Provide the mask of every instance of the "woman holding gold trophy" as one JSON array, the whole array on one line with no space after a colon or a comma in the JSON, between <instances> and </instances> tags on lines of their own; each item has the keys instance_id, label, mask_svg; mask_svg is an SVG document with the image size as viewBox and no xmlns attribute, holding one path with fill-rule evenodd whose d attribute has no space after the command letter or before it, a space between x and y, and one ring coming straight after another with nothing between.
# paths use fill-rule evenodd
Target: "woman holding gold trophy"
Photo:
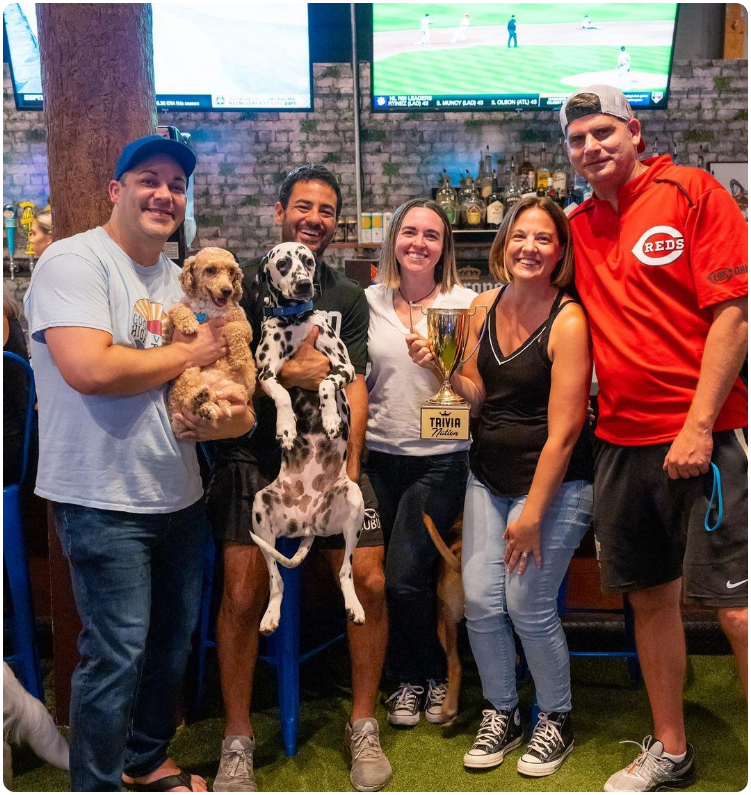
<instances>
[{"instance_id":1,"label":"woman holding gold trophy","mask_svg":"<svg viewBox=\"0 0 751 795\"><path fill-rule=\"evenodd\" d=\"M511 627L519 634L534 682L540 715L525 752L517 762L518 772L530 776L546 776L556 771L574 747L568 648L557 610L557 594L573 554L590 524L592 507L592 463L588 428L585 424L592 370L588 325L582 306L565 291L573 282L573 258L568 221L562 210L548 199L531 197L520 200L504 219L491 249L490 270L504 286L476 297L474 306L490 308L472 317L467 350L478 349L450 379L454 390L468 402L477 421L470 456L471 469L465 502L462 570L468 633L488 703L475 742L463 758L467 768L488 768L501 764L505 754L523 744L523 735L515 678L516 651ZM410 352L415 363L429 365L433 352L426 340L414 340Z\"/></svg>"},{"instance_id":2,"label":"woman holding gold trophy","mask_svg":"<svg viewBox=\"0 0 751 795\"><path fill-rule=\"evenodd\" d=\"M409 360L408 344L427 328L424 313L429 308L469 307L476 293L461 286L456 271L451 225L442 209L434 202L417 198L400 206L394 213L382 249L376 284L366 290L370 311L368 350L371 367L366 381L369 391L369 414L366 437L368 452L364 465L377 496L386 549L385 575L389 623L389 644L385 671L398 687L388 700L389 720L394 725L415 726L422 710L430 723L442 722L441 708L446 695L446 659L437 635L437 607L434 573L438 553L424 525L423 512L428 512L445 539L463 505L468 471L468 439L447 438L421 439L420 422L421 405L435 393L443 379L438 370L420 369Z\"/></svg>"}]
</instances>

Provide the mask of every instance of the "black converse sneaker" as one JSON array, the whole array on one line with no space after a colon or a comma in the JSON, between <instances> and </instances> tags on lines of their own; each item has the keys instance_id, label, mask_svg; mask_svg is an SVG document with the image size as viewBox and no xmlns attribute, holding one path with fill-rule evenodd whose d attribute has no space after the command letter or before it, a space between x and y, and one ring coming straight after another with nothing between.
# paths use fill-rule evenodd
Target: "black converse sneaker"
<instances>
[{"instance_id":1,"label":"black converse sneaker","mask_svg":"<svg viewBox=\"0 0 751 795\"><path fill-rule=\"evenodd\" d=\"M523 741L520 712L518 706L510 710L503 710L489 709L483 710L483 719L474 743L470 749L464 756L464 765L469 768L490 768L501 764L506 753L520 746Z\"/></svg>"},{"instance_id":2,"label":"black converse sneaker","mask_svg":"<svg viewBox=\"0 0 751 795\"><path fill-rule=\"evenodd\" d=\"M556 712L546 713L540 712L538 721L533 731L526 751L518 761L517 766L518 772L528 776L539 777L550 775L558 769L572 750L574 745L573 729L570 713L566 712Z\"/></svg>"},{"instance_id":3,"label":"black converse sneaker","mask_svg":"<svg viewBox=\"0 0 751 795\"><path fill-rule=\"evenodd\" d=\"M427 721L434 724L440 724L444 722L444 717L442 713L443 705L447 695L447 682L430 679L427 684L427 691L425 701L425 716Z\"/></svg>"},{"instance_id":4,"label":"black converse sneaker","mask_svg":"<svg viewBox=\"0 0 751 795\"><path fill-rule=\"evenodd\" d=\"M413 726L419 722L420 716L420 702L424 691L423 687L401 682L397 690L385 701L388 709L388 720L392 725Z\"/></svg>"},{"instance_id":5,"label":"black converse sneaker","mask_svg":"<svg viewBox=\"0 0 751 795\"><path fill-rule=\"evenodd\" d=\"M693 745L687 744L686 755L682 761L676 763L664 755L664 744L648 735L642 742L640 755L628 766L612 775L604 785L604 792L642 792L664 790L678 790L686 788L695 782L696 776ZM639 743L632 741L621 741L628 742Z\"/></svg>"}]
</instances>

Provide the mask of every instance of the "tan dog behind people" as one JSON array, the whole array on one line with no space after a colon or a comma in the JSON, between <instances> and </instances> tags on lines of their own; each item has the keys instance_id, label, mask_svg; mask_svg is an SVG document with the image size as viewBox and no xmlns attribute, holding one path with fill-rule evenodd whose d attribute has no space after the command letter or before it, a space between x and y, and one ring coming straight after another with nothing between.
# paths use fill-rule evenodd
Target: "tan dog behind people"
<instances>
[{"instance_id":1,"label":"tan dog behind people","mask_svg":"<svg viewBox=\"0 0 751 795\"><path fill-rule=\"evenodd\" d=\"M170 342L175 328L188 335L195 334L202 323L217 317L225 318L224 334L228 347L228 355L205 367L192 367L176 378L169 391L168 406L173 431L177 436L187 428L173 416L185 409L205 419L216 419L223 414L230 416L230 402L216 398L215 387L222 382L231 381L244 390L246 402L250 405L256 382L256 368L249 346L253 334L244 311L237 303L241 296L242 271L230 252L216 247L207 247L185 261L180 280L186 299L170 308L165 326L165 343Z\"/></svg>"},{"instance_id":2,"label":"tan dog behind people","mask_svg":"<svg viewBox=\"0 0 751 795\"><path fill-rule=\"evenodd\" d=\"M441 709L442 725L451 725L458 714L458 703L461 683L462 671L458 650L458 626L464 616L464 594L461 575L461 556L462 552L461 517L457 520L452 528L449 546L443 540L430 516L423 514L423 521L442 559L436 589L439 607L438 616L438 637L446 655L448 680L447 693Z\"/></svg>"}]
</instances>

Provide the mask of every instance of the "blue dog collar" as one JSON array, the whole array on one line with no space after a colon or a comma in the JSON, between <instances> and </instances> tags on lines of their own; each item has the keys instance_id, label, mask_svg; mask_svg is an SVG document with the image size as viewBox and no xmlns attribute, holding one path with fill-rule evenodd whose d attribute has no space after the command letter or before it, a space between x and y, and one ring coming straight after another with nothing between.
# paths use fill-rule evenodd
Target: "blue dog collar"
<instances>
[{"instance_id":1,"label":"blue dog collar","mask_svg":"<svg viewBox=\"0 0 751 795\"><path fill-rule=\"evenodd\" d=\"M207 317L205 313L200 313L194 312L194 314L199 323L202 324L206 322L207 321Z\"/></svg>"},{"instance_id":2,"label":"blue dog collar","mask_svg":"<svg viewBox=\"0 0 751 795\"><path fill-rule=\"evenodd\" d=\"M263 313L264 317L282 317L299 315L313 310L313 303L312 300L299 304L291 305L283 307L263 307Z\"/></svg>"}]
</instances>

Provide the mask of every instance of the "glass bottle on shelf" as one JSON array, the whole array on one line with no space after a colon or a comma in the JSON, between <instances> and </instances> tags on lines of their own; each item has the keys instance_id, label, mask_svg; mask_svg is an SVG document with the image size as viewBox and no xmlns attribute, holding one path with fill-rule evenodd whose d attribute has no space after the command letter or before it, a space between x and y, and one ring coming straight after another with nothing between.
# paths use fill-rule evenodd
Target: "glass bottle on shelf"
<instances>
[{"instance_id":1,"label":"glass bottle on shelf","mask_svg":"<svg viewBox=\"0 0 751 795\"><path fill-rule=\"evenodd\" d=\"M439 180L439 189L436 195L436 203L443 209L447 216L452 228L458 228L460 211L456 193L450 184L450 177L445 168Z\"/></svg>"},{"instance_id":2,"label":"glass bottle on shelf","mask_svg":"<svg viewBox=\"0 0 751 795\"><path fill-rule=\"evenodd\" d=\"M540 165L538 166L536 178L536 188L538 196L547 196L550 188L551 174L550 168L548 164L548 158L546 144L543 142L540 158Z\"/></svg>"},{"instance_id":3,"label":"glass bottle on shelf","mask_svg":"<svg viewBox=\"0 0 751 795\"><path fill-rule=\"evenodd\" d=\"M487 202L487 198L490 196L494 189L494 176L492 166L492 158L489 152L489 146L486 145L486 153L484 159L484 174L479 183L479 190L481 198Z\"/></svg>"},{"instance_id":4,"label":"glass bottle on shelf","mask_svg":"<svg viewBox=\"0 0 751 795\"><path fill-rule=\"evenodd\" d=\"M657 157L659 156L659 152L657 138L655 138L652 150L651 155L652 158Z\"/></svg>"},{"instance_id":5,"label":"glass bottle on shelf","mask_svg":"<svg viewBox=\"0 0 751 795\"><path fill-rule=\"evenodd\" d=\"M534 167L530 161L530 148L529 144L523 144L522 162L519 167L518 174L519 178L518 187L521 194L536 191L536 173Z\"/></svg>"},{"instance_id":6,"label":"glass bottle on shelf","mask_svg":"<svg viewBox=\"0 0 751 795\"><path fill-rule=\"evenodd\" d=\"M497 229L500 225L505 211L505 207L503 201L503 195L498 184L497 173L494 171L493 184L493 190L486 200L486 225L488 229Z\"/></svg>"},{"instance_id":7,"label":"glass bottle on shelf","mask_svg":"<svg viewBox=\"0 0 751 795\"><path fill-rule=\"evenodd\" d=\"M466 176L463 181L465 184L461 192L461 215L462 225L464 229L473 230L479 230L483 228L485 213L485 206L480 197L477 189L468 171Z\"/></svg>"},{"instance_id":8,"label":"glass bottle on shelf","mask_svg":"<svg viewBox=\"0 0 751 795\"><path fill-rule=\"evenodd\" d=\"M521 193L517 185L517 174L514 165L514 159L512 156L511 164L507 176L508 184L504 196L504 201L507 213L511 209L513 205L521 199Z\"/></svg>"},{"instance_id":9,"label":"glass bottle on shelf","mask_svg":"<svg viewBox=\"0 0 751 795\"><path fill-rule=\"evenodd\" d=\"M570 178L570 164L564 152L563 139L559 137L559 141L555 155L555 161L551 169L551 187L560 201L566 198L569 190Z\"/></svg>"}]
</instances>

